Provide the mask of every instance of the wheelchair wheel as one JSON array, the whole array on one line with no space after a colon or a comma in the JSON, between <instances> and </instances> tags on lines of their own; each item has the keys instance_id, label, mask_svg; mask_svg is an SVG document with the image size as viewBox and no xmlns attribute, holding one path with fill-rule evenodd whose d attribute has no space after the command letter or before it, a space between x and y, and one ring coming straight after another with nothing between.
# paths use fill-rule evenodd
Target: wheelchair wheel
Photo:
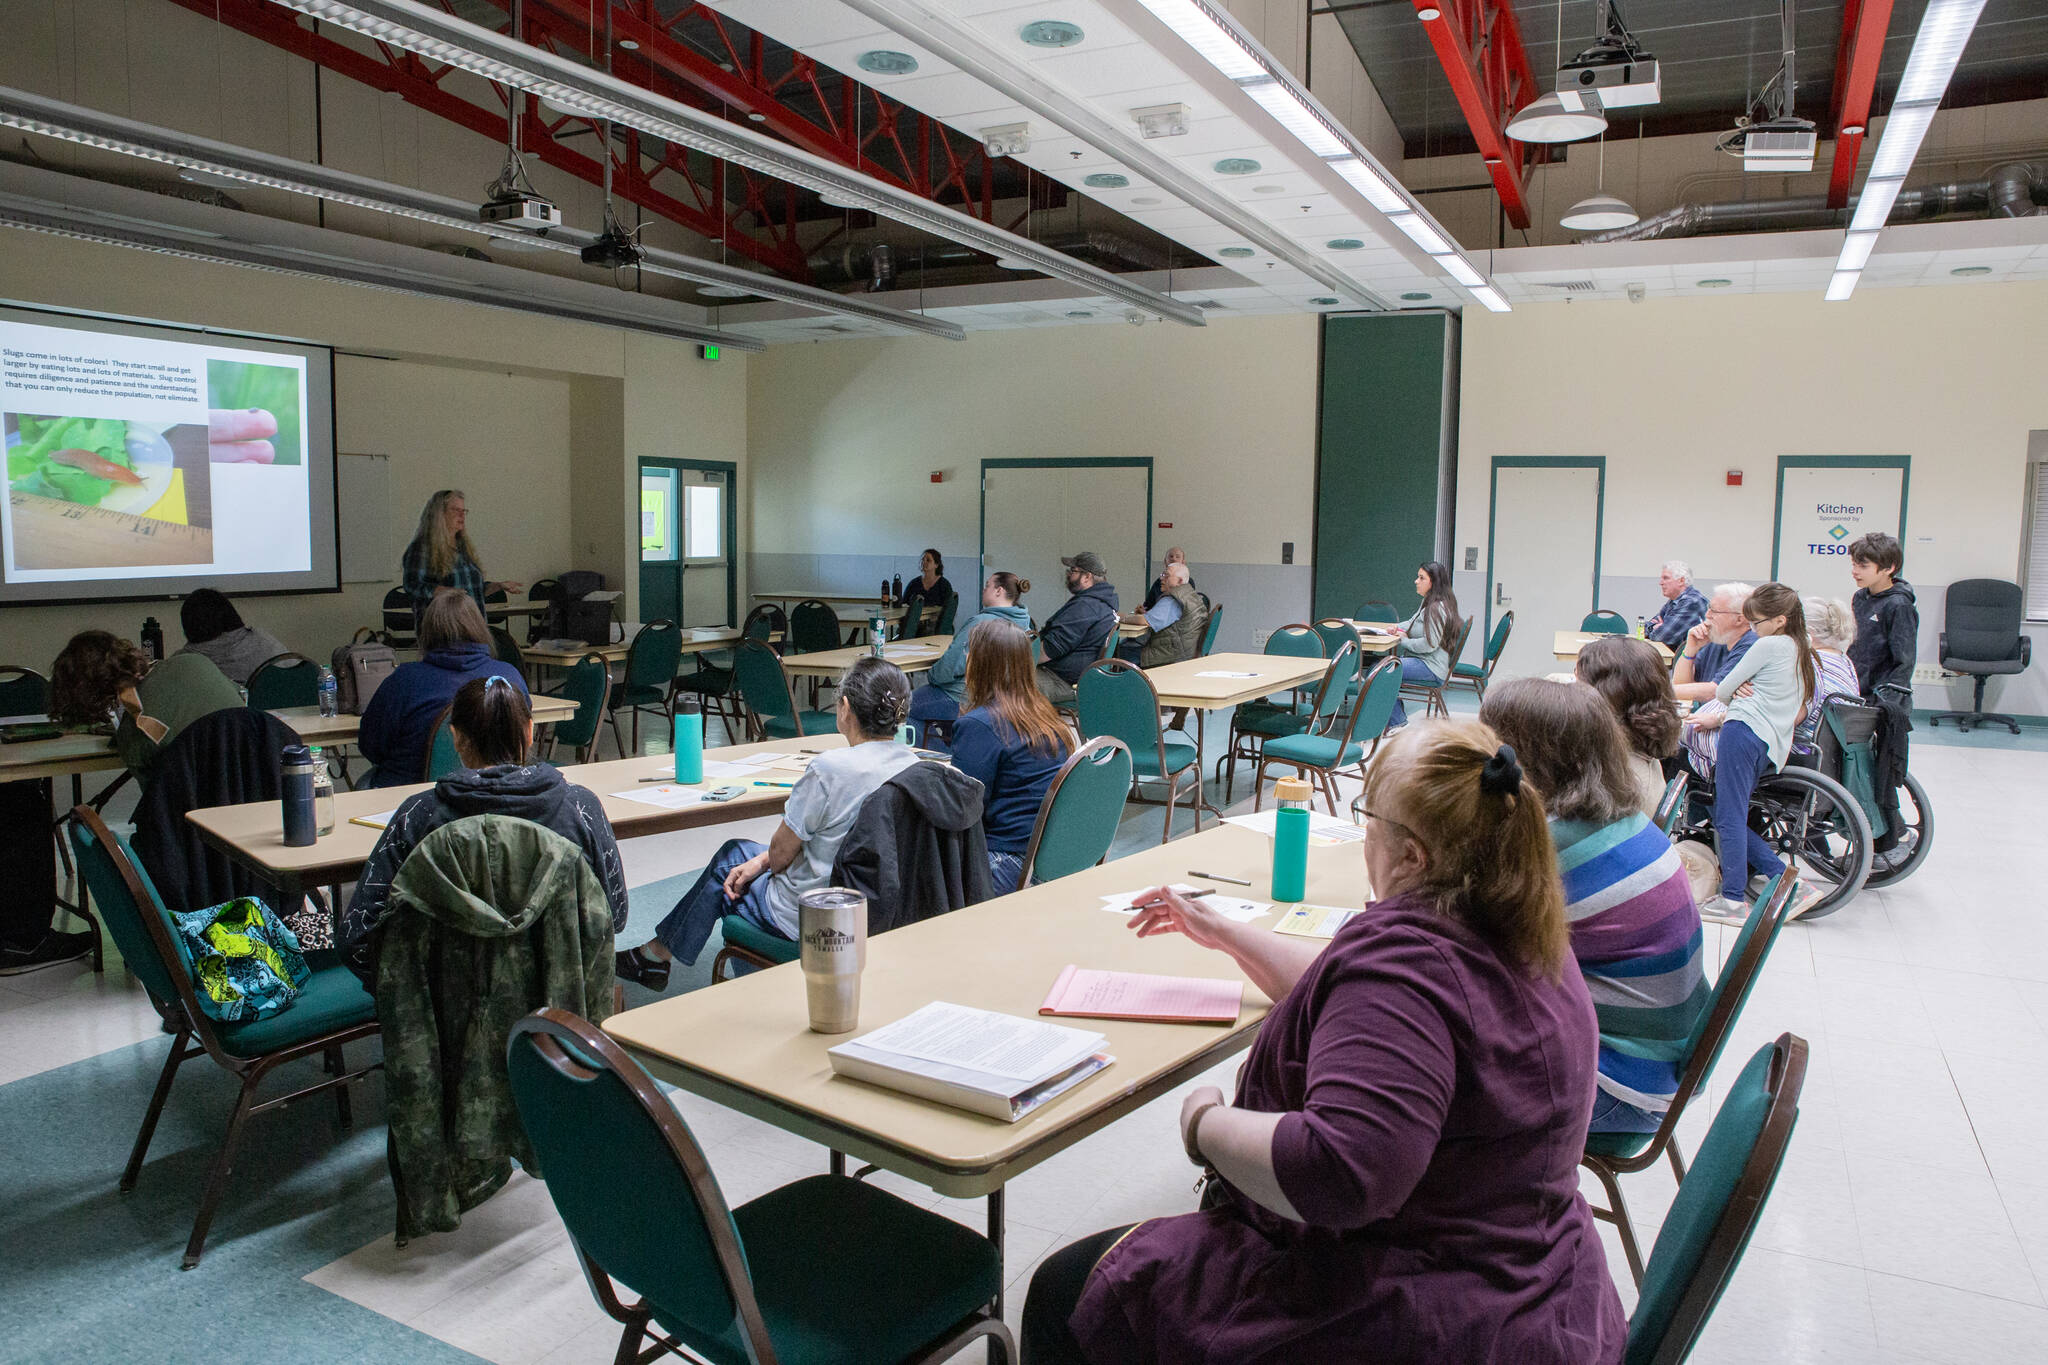
<instances>
[{"instance_id":1,"label":"wheelchair wheel","mask_svg":"<svg viewBox=\"0 0 2048 1365\"><path fill-rule=\"evenodd\" d=\"M1751 807L1751 823L1781 859L1798 867L1804 877L1823 889L1823 894L1802 916L1806 919L1824 917L1848 902L1866 883L1873 865L1873 838L1869 822L1857 800L1836 781L1814 770L1790 767L1759 780Z\"/></svg>"},{"instance_id":2,"label":"wheelchair wheel","mask_svg":"<svg viewBox=\"0 0 2048 1365\"><path fill-rule=\"evenodd\" d=\"M1914 841L1908 853L1895 864L1888 866L1884 855L1874 855L1866 884L1873 887L1893 884L1912 874L1930 851L1934 828L1934 819L1925 792L1909 772L1900 791L1899 812Z\"/></svg>"}]
</instances>

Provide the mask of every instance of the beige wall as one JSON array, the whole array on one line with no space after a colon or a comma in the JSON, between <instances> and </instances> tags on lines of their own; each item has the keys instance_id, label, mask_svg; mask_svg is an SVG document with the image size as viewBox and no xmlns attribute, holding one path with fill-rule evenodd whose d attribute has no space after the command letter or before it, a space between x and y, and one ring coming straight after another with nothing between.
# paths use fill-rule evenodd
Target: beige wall
<instances>
[{"instance_id":1,"label":"beige wall","mask_svg":"<svg viewBox=\"0 0 2048 1365\"><path fill-rule=\"evenodd\" d=\"M2048 426L2048 389L2040 382L2041 357L2048 352L2048 284L2015 283L1929 289L1863 289L1844 305L1824 304L1812 295L1779 294L1523 307L1507 315L1469 313L1465 317L1456 544L1477 547L1485 564L1490 460L1506 455L1593 455L1607 458L1602 601L1631 615L1654 605L1654 580L1664 559L1685 558L1702 578L1763 580L1770 573L1777 459L1780 454L1901 454L1911 456L1905 576L1922 589L1922 658L1933 661L1944 584L1968 577L2013 578L2018 570L2028 433ZM2048 687L2039 667L2014 685L2007 710L2048 713ZM1793 585L1847 598L1853 589L1845 574L1840 582ZM1941 701L1940 688L1921 689L1922 706ZM1724 484L1728 469L1745 471L1741 488ZM1460 587L1482 590L1482 579L1461 575Z\"/></svg>"},{"instance_id":2,"label":"beige wall","mask_svg":"<svg viewBox=\"0 0 2048 1365\"><path fill-rule=\"evenodd\" d=\"M643 453L672 453L677 433L698 433L711 458L744 460L746 357L701 362L690 344L613 329L12 232L0 244L0 299L299 338L336 346L336 441L343 452L385 454L392 458L391 582L418 508L435 489L454 485L467 491L473 529L492 577L528 582L573 567L598 567L628 592L626 617L637 610L637 525L627 496L634 460ZM45 668L72 632L97 625L133 637L146 613L170 623L177 604L122 603L103 606L0 608L0 660ZM385 584L361 584L335 594L300 594L251 600L244 610L295 649L323 656L360 624L375 624Z\"/></svg>"}]
</instances>

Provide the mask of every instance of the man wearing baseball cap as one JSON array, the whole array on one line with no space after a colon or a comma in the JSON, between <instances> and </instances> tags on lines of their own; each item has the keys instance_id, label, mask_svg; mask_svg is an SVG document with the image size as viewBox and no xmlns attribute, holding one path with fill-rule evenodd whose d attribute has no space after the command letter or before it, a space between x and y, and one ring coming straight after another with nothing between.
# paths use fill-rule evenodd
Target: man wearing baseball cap
<instances>
[{"instance_id":1,"label":"man wearing baseball cap","mask_svg":"<svg viewBox=\"0 0 2048 1365\"><path fill-rule=\"evenodd\" d=\"M1085 550L1071 557L1062 557L1070 597L1041 628L1039 640L1043 661L1035 672L1040 691L1054 704L1068 704L1076 698L1075 683L1087 666L1103 656L1104 643L1118 630L1119 598L1114 586L1107 581L1107 567L1097 553Z\"/></svg>"}]
</instances>

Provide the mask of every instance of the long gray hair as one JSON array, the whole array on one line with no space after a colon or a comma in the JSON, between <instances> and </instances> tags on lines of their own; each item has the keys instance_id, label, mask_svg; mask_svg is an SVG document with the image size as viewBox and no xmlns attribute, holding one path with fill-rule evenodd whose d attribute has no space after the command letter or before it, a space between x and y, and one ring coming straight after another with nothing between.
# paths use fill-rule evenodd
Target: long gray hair
<instances>
[{"instance_id":1,"label":"long gray hair","mask_svg":"<svg viewBox=\"0 0 2048 1365\"><path fill-rule=\"evenodd\" d=\"M425 551L424 562L431 578L442 579L453 571L458 553L467 558L482 572L480 557L466 530L452 535L447 528L446 507L451 500L460 499L466 502L466 496L460 489L442 489L431 496L422 511L413 544L423 546Z\"/></svg>"}]
</instances>

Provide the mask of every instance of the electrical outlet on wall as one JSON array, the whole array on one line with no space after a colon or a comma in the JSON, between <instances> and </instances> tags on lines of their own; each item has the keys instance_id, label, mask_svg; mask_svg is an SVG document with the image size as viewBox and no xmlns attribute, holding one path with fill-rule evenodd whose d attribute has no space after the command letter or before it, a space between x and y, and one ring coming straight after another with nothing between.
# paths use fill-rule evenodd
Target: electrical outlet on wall
<instances>
[{"instance_id":1,"label":"electrical outlet on wall","mask_svg":"<svg viewBox=\"0 0 2048 1365\"><path fill-rule=\"evenodd\" d=\"M1252 630L1252 644L1262 650L1269 639L1271 632L1270 628L1257 627Z\"/></svg>"},{"instance_id":2,"label":"electrical outlet on wall","mask_svg":"<svg viewBox=\"0 0 2048 1365\"><path fill-rule=\"evenodd\" d=\"M1914 667L1912 679L1915 684L1939 685L1953 678L1965 676L1961 674L1948 672L1938 665L1921 664Z\"/></svg>"}]
</instances>

